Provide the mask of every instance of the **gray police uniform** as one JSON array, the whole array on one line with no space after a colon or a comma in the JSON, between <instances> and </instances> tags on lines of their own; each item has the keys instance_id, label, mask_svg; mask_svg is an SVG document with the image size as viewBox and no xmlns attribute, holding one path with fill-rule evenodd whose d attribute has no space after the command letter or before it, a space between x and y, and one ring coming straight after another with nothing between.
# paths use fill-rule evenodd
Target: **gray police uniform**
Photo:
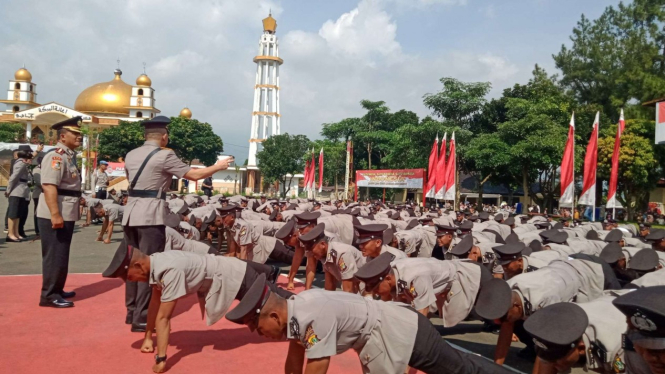
<instances>
[{"instance_id":1,"label":"gray police uniform","mask_svg":"<svg viewBox=\"0 0 665 374\"><path fill-rule=\"evenodd\" d=\"M41 165L37 164L32 170L33 182L34 186L33 187L31 198L34 203L34 208L33 215L35 231L36 235L40 235L39 229L37 213L37 208L39 201L39 197L43 191L41 183Z\"/></svg>"},{"instance_id":2,"label":"gray police uniform","mask_svg":"<svg viewBox=\"0 0 665 374\"><path fill-rule=\"evenodd\" d=\"M263 264L270 258L288 264L292 263L294 253L285 246L282 241L277 239L273 235L285 224L280 222L260 221L248 221L241 219L236 219L232 232L234 241L240 246L252 245L252 251L248 253L248 260L257 263Z\"/></svg>"},{"instance_id":3,"label":"gray police uniform","mask_svg":"<svg viewBox=\"0 0 665 374\"><path fill-rule=\"evenodd\" d=\"M14 163L11 174L9 178L6 192L8 193L9 206L7 214L8 217L14 219L19 219L18 225L18 234L23 237L27 236L24 231L24 226L27 219L30 199L30 190L28 185L29 179L29 173L28 164L21 159L17 159Z\"/></svg>"},{"instance_id":4,"label":"gray police uniform","mask_svg":"<svg viewBox=\"0 0 665 374\"><path fill-rule=\"evenodd\" d=\"M165 231L166 235L166 240L165 247L164 251L179 250L190 252L201 255L207 255L209 252L210 246L204 243L198 241L192 240L187 239L177 231L170 227L166 227Z\"/></svg>"},{"instance_id":5,"label":"gray police uniform","mask_svg":"<svg viewBox=\"0 0 665 374\"><path fill-rule=\"evenodd\" d=\"M403 251L402 251L398 249L384 244L382 246L380 254L387 252L391 253L395 258L396 260L409 258L408 257ZM368 257L366 261L373 259Z\"/></svg>"},{"instance_id":6,"label":"gray police uniform","mask_svg":"<svg viewBox=\"0 0 665 374\"><path fill-rule=\"evenodd\" d=\"M107 174L99 169L97 169L94 174L94 181L96 196L97 198L104 199L107 197L107 190L109 182L108 174Z\"/></svg>"},{"instance_id":7,"label":"gray police uniform","mask_svg":"<svg viewBox=\"0 0 665 374\"><path fill-rule=\"evenodd\" d=\"M329 273L339 281L347 280L351 280L358 269L366 263L366 259L362 256L361 252L354 247L340 242L328 241L328 250L326 258L320 260L323 266L324 271Z\"/></svg>"},{"instance_id":8,"label":"gray police uniform","mask_svg":"<svg viewBox=\"0 0 665 374\"><path fill-rule=\"evenodd\" d=\"M80 219L79 208L79 199L81 195L81 176L76 164L76 153L61 143L57 143L56 150L46 153L42 160L41 167L41 179L42 185L48 184L56 186L58 191L57 204L64 222L63 229L52 229L51 213L46 203L44 192L40 196L37 211L38 222L41 239L43 280L41 296L43 301L47 301L60 298L67 277L70 247L76 220Z\"/></svg>"},{"instance_id":9,"label":"gray police uniform","mask_svg":"<svg viewBox=\"0 0 665 374\"><path fill-rule=\"evenodd\" d=\"M320 217L318 218L317 223L325 223L325 230L329 232L334 233L337 237L339 241L345 244L351 245L353 244L354 236L353 217L349 215L330 215L332 216Z\"/></svg>"},{"instance_id":10,"label":"gray police uniform","mask_svg":"<svg viewBox=\"0 0 665 374\"><path fill-rule=\"evenodd\" d=\"M624 352L622 345L622 334L627 328L626 317L611 303L615 298L609 291L603 296L589 302L577 304L586 312L589 322L588 326L582 337L586 350L586 369L603 373L620 373L625 372L626 367L625 363Z\"/></svg>"}]
</instances>

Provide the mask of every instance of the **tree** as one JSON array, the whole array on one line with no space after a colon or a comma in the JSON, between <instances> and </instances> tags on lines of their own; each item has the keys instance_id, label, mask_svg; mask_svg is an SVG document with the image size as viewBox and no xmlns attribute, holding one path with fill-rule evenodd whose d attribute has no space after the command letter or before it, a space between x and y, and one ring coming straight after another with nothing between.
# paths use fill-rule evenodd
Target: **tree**
<instances>
[{"instance_id":1,"label":"tree","mask_svg":"<svg viewBox=\"0 0 665 374\"><path fill-rule=\"evenodd\" d=\"M617 199L627 211L629 220L633 219L634 210L648 200L648 194L654 188L662 170L657 161L653 141L653 135L648 132L650 128L656 129L654 121L636 120L627 120L625 129L621 138L617 193ZM598 150L598 173L609 181L611 169L611 161L613 153L617 124L609 127L607 134L599 139ZM639 134L649 133L649 137L644 137Z\"/></svg>"},{"instance_id":2,"label":"tree","mask_svg":"<svg viewBox=\"0 0 665 374\"><path fill-rule=\"evenodd\" d=\"M435 94L425 94L423 102L425 106L432 110L433 113L443 119L452 121L455 125L465 129L469 129L473 117L482 109L486 102L485 96L487 95L491 87L490 82L462 82L454 78L448 77L444 77L439 80L443 85L443 89L439 92Z\"/></svg>"},{"instance_id":3,"label":"tree","mask_svg":"<svg viewBox=\"0 0 665 374\"><path fill-rule=\"evenodd\" d=\"M6 142L11 143L20 141L25 135L25 131L22 124L18 123L4 122L6 123L0 123L0 142Z\"/></svg>"},{"instance_id":4,"label":"tree","mask_svg":"<svg viewBox=\"0 0 665 374\"><path fill-rule=\"evenodd\" d=\"M501 139L497 133L482 134L472 139L465 148L464 157L467 170L478 181L478 201L482 203L483 195L483 187L485 183L491 180L504 182L501 177L509 174L510 165L511 159L509 146Z\"/></svg>"},{"instance_id":5,"label":"tree","mask_svg":"<svg viewBox=\"0 0 665 374\"><path fill-rule=\"evenodd\" d=\"M140 146L144 143L144 128L140 122L133 122L122 121L117 125L105 129L99 133L99 143L98 152L100 159L117 160L124 158L129 151Z\"/></svg>"},{"instance_id":6,"label":"tree","mask_svg":"<svg viewBox=\"0 0 665 374\"><path fill-rule=\"evenodd\" d=\"M305 157L311 157L307 150L311 148L311 141L304 135L291 135L286 133L279 135L275 135L267 139L263 143L263 149L257 153L258 168L259 166L262 176L269 182L279 181L282 185L282 195L286 196L286 191L290 189L293 177L293 175L303 172L305 165Z\"/></svg>"}]
</instances>

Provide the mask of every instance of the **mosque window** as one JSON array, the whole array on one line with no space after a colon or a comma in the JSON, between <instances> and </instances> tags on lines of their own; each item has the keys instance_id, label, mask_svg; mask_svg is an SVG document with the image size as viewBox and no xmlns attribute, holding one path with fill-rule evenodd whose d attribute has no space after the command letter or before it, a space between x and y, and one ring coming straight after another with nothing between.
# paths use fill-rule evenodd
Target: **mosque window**
<instances>
[{"instance_id":1,"label":"mosque window","mask_svg":"<svg viewBox=\"0 0 665 374\"><path fill-rule=\"evenodd\" d=\"M142 118L143 116L142 112L138 111L140 112L137 112L136 116L139 118Z\"/></svg>"},{"instance_id":2,"label":"mosque window","mask_svg":"<svg viewBox=\"0 0 665 374\"><path fill-rule=\"evenodd\" d=\"M15 83L14 88L16 89L20 89L21 87L20 83Z\"/></svg>"},{"instance_id":3,"label":"mosque window","mask_svg":"<svg viewBox=\"0 0 665 374\"><path fill-rule=\"evenodd\" d=\"M33 89L33 86L31 85L30 84L29 89L32 93Z\"/></svg>"},{"instance_id":4,"label":"mosque window","mask_svg":"<svg viewBox=\"0 0 665 374\"><path fill-rule=\"evenodd\" d=\"M144 93L143 89L138 89L138 95L143 95Z\"/></svg>"},{"instance_id":5,"label":"mosque window","mask_svg":"<svg viewBox=\"0 0 665 374\"><path fill-rule=\"evenodd\" d=\"M19 111L19 107L18 106L14 106L13 108L13 112L15 113Z\"/></svg>"}]
</instances>

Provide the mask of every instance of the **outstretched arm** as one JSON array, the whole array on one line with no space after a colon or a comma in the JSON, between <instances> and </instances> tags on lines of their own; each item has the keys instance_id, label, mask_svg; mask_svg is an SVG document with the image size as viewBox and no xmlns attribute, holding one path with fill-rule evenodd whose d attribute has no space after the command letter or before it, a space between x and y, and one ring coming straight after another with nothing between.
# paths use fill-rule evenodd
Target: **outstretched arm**
<instances>
[{"instance_id":1,"label":"outstretched arm","mask_svg":"<svg viewBox=\"0 0 665 374\"><path fill-rule=\"evenodd\" d=\"M305 374L326 374L330 363L330 357L322 357L324 358L312 359L308 359L305 370Z\"/></svg>"},{"instance_id":2,"label":"outstretched arm","mask_svg":"<svg viewBox=\"0 0 665 374\"><path fill-rule=\"evenodd\" d=\"M304 347L296 340L291 340L289 343L289 347L287 357L285 364L285 374L302 374L303 364L304 364L305 352Z\"/></svg>"}]
</instances>

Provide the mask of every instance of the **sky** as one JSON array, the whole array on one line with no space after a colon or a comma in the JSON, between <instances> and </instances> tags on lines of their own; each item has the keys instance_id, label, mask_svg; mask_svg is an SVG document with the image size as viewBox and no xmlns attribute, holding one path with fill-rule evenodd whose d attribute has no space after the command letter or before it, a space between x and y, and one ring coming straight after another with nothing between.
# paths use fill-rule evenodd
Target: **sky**
<instances>
[{"instance_id":1,"label":"sky","mask_svg":"<svg viewBox=\"0 0 665 374\"><path fill-rule=\"evenodd\" d=\"M257 53L263 18L271 11L278 24L279 52L284 61L280 69L281 133L304 134L313 139L319 138L322 124L362 115L360 100L385 101L391 110L412 110L422 117L431 113L422 103L423 95L441 90L440 77L452 77L465 81L489 81L492 85L491 97L499 97L504 88L528 81L535 64L539 64L551 74L557 73L552 57L569 38L581 14L595 20L607 6L618 4L616 0L325 0L60 0L56 2L29 0L3 0L0 18L0 81L13 79L13 73L24 64L32 74L40 103L56 102L72 107L79 93L90 85L111 80L119 58L124 81L133 85L145 65L155 91L156 105L163 115L174 116L187 105L197 120L210 123L225 145L224 153L234 155L239 162L247 158L256 67L252 60Z\"/></svg>"}]
</instances>

